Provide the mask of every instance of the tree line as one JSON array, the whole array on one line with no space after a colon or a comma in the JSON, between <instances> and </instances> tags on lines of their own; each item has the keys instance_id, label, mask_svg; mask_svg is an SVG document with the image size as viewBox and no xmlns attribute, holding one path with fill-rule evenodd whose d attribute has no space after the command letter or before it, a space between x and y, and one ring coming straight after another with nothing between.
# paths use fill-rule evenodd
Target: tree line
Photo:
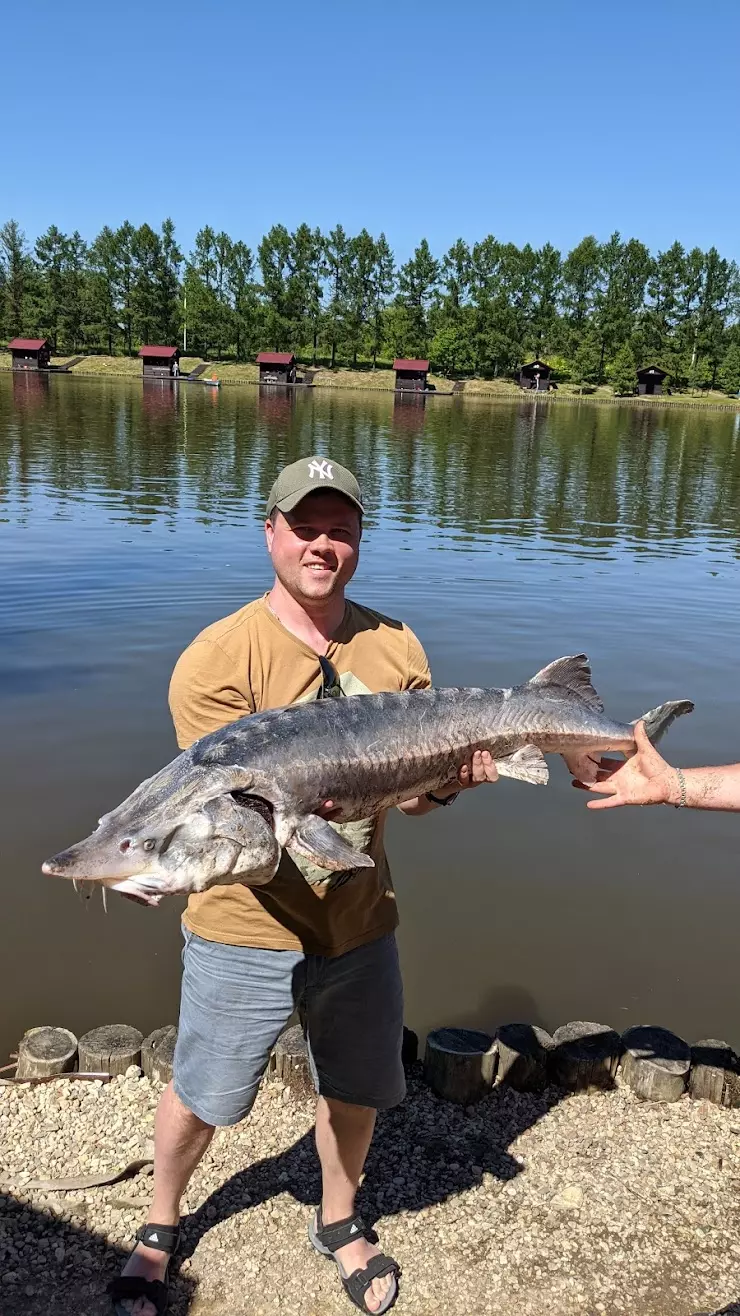
<instances>
[{"instance_id":1,"label":"tree line","mask_svg":"<svg viewBox=\"0 0 740 1316\"><path fill-rule=\"evenodd\" d=\"M740 274L736 262L721 257L716 248L687 250L678 242L654 256L641 241L615 233L604 243L589 235L565 255L547 242L539 249L502 242L490 235L472 244L460 239L438 257L423 238L408 261L399 265L385 235L348 234L340 224L326 234L303 223L292 232L280 224L271 227L254 252L244 243L206 225L196 236L192 251L183 255L171 218L156 229L147 224L104 228L91 242L52 226L31 245L14 219L0 227L0 339L24 335L49 337L56 353L132 354L142 343L176 344L203 358L250 360L259 349L292 350L305 361L371 366L395 356L429 357L433 369L447 376L507 376L532 356L547 358L559 376L592 386L609 380L619 392L632 392L637 367L655 363L667 371L673 387L740 389Z\"/></svg>"}]
</instances>

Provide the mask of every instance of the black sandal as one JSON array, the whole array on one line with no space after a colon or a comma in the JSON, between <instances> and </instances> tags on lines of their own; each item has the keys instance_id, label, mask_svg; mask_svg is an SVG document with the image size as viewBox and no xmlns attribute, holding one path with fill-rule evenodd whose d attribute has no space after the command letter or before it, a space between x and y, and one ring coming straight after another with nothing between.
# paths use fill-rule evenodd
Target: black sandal
<instances>
[{"instance_id":1,"label":"black sandal","mask_svg":"<svg viewBox=\"0 0 740 1316\"><path fill-rule=\"evenodd\" d=\"M398 1279L401 1274L400 1266L394 1259L382 1253L372 1258L364 1269L358 1269L347 1275L339 1258L334 1255L336 1251L361 1236L374 1245L379 1241L375 1231L366 1226L359 1214L326 1226L322 1222L320 1206L315 1217L308 1227L309 1239L316 1251L335 1262L344 1288L352 1303L368 1316L381 1316L394 1305L398 1297ZM390 1292L375 1312L371 1312L364 1299L374 1279L389 1276L394 1277Z\"/></svg>"},{"instance_id":2,"label":"black sandal","mask_svg":"<svg viewBox=\"0 0 740 1316\"><path fill-rule=\"evenodd\" d=\"M164 1281L156 1280L150 1281L141 1276L130 1276L122 1275L111 1281L107 1287L107 1292L111 1299L116 1316L130 1316L119 1303L124 1300L132 1301L141 1298L147 1299L155 1308L157 1316L163 1316L168 1305L169 1285L169 1261ZM167 1254L171 1258L176 1251L180 1240L180 1226L148 1224L141 1227L134 1236L137 1242Z\"/></svg>"}]
</instances>

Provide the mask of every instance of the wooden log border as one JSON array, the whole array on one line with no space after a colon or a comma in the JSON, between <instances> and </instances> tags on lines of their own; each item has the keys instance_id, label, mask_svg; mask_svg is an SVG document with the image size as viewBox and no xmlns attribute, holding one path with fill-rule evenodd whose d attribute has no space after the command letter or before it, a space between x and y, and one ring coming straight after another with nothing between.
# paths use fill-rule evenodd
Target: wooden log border
<instances>
[{"instance_id":1,"label":"wooden log border","mask_svg":"<svg viewBox=\"0 0 740 1316\"><path fill-rule=\"evenodd\" d=\"M558 1028L551 1036L537 1025L519 1022L500 1024L490 1035L476 1030L448 1028L430 1031L424 1056L423 1077L439 1098L469 1105L502 1086L519 1091L540 1091L548 1085L572 1092L615 1088L617 1076L641 1100L667 1103L685 1096L727 1108L740 1109L740 1058L725 1041L704 1038L691 1046L676 1034L655 1025L634 1025L620 1035L606 1025L573 1021ZM146 1039L132 1025L103 1025L77 1040L74 1034L55 1025L29 1029L18 1045L17 1064L2 1065L0 1083L45 1082L74 1077L107 1078L123 1075L129 1066L142 1064L145 1075L165 1084L170 1078L177 1029L173 1024L153 1031ZM313 1093L306 1043L300 1026L293 1025L282 1033L268 1063L266 1079L277 1078L297 1092ZM406 1067L423 1072L417 1061L418 1036L404 1027L403 1060Z\"/></svg>"}]
</instances>

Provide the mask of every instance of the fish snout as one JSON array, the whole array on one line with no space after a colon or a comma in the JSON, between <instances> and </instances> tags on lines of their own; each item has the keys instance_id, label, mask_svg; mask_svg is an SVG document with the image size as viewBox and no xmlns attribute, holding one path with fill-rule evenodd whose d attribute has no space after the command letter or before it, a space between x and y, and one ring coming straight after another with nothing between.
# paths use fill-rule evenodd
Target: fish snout
<instances>
[{"instance_id":1,"label":"fish snout","mask_svg":"<svg viewBox=\"0 0 740 1316\"><path fill-rule=\"evenodd\" d=\"M45 875L49 875L71 879L75 879L80 876L75 870L78 857L77 853L78 847L70 847L69 849L62 851L42 863L42 871Z\"/></svg>"},{"instance_id":2,"label":"fish snout","mask_svg":"<svg viewBox=\"0 0 740 1316\"><path fill-rule=\"evenodd\" d=\"M92 836L56 854L42 864L42 870L44 874L77 881L90 881L102 883L111 883L134 876L146 869L151 861L151 856L146 847L136 843L129 837L102 838L98 832Z\"/></svg>"}]
</instances>

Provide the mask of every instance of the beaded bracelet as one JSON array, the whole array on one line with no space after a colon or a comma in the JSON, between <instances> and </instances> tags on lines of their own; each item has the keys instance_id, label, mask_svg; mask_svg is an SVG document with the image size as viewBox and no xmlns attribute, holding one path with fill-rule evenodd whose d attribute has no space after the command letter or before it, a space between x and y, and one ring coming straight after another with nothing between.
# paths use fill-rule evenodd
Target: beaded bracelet
<instances>
[{"instance_id":1,"label":"beaded bracelet","mask_svg":"<svg viewBox=\"0 0 740 1316\"><path fill-rule=\"evenodd\" d=\"M686 798L686 784L683 772L680 768L676 768L675 771L678 779L680 790L680 802L673 807L677 808L686 807L687 803Z\"/></svg>"}]
</instances>

